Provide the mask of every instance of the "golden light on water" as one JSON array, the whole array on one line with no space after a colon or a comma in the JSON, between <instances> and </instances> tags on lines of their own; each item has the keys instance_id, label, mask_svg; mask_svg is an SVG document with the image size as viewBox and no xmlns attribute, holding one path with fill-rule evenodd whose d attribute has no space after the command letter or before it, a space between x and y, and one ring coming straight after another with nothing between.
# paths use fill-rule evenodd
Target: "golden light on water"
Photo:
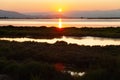
<instances>
[{"instance_id":1,"label":"golden light on water","mask_svg":"<svg viewBox=\"0 0 120 80\"><path fill-rule=\"evenodd\" d=\"M25 38L0 38L0 40L14 41L21 42L30 41L34 42L32 41L37 42L46 42L52 44L56 42L57 41L64 41L68 43L69 45L70 43L73 44L83 45L92 46L99 46L114 45L120 45L120 39L114 39L106 38L92 37L83 37L79 38L71 37L66 37L64 36L60 38L46 39L39 39ZM72 74L74 73L69 72ZM78 74L81 75L83 74Z\"/></svg>"},{"instance_id":2,"label":"golden light on water","mask_svg":"<svg viewBox=\"0 0 120 80\"><path fill-rule=\"evenodd\" d=\"M62 21L61 16L62 12L62 8L60 8L58 9L59 15L59 19L58 28L62 28Z\"/></svg>"},{"instance_id":3,"label":"golden light on water","mask_svg":"<svg viewBox=\"0 0 120 80\"><path fill-rule=\"evenodd\" d=\"M58 27L61 28L62 28L62 19L60 17L59 20Z\"/></svg>"}]
</instances>

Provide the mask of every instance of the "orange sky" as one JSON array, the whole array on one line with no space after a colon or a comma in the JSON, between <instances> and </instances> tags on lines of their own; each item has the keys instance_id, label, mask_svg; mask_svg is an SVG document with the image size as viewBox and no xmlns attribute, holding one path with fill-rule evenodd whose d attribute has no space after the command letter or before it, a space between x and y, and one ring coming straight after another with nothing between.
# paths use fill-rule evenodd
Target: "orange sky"
<instances>
[{"instance_id":1,"label":"orange sky","mask_svg":"<svg viewBox=\"0 0 120 80\"><path fill-rule=\"evenodd\" d=\"M63 8L63 11L84 10L101 10L120 9L120 0L0 0L0 9L6 10L10 10L22 12L42 12L53 11L57 11L59 7L60 8Z\"/></svg>"}]
</instances>

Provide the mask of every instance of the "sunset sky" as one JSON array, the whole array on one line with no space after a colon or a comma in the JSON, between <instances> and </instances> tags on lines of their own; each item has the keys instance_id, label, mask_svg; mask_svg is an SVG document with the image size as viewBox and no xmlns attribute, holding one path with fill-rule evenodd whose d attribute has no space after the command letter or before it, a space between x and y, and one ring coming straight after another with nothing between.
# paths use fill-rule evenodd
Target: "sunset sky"
<instances>
[{"instance_id":1,"label":"sunset sky","mask_svg":"<svg viewBox=\"0 0 120 80\"><path fill-rule=\"evenodd\" d=\"M84 10L107 10L116 9L120 9L120 0L0 0L0 9L7 10L9 10L21 12L43 12L54 11L58 11L59 8L62 8L64 12L65 11L69 11Z\"/></svg>"}]
</instances>

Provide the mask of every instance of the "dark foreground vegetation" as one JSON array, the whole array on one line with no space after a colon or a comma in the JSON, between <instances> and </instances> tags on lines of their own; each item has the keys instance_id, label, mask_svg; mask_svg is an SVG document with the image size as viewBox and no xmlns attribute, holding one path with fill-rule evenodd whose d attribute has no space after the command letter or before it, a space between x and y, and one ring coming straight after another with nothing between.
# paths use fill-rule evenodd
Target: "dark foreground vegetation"
<instances>
[{"instance_id":1,"label":"dark foreground vegetation","mask_svg":"<svg viewBox=\"0 0 120 80\"><path fill-rule=\"evenodd\" d=\"M29 42L25 42L21 43L17 42L1 41L0 42L0 74L8 75L11 79L12 80L120 80L120 46L103 46L105 47L97 46L92 46L94 47L86 46L81 46L74 44L67 44L66 42L60 41L62 42L57 42L54 44L43 43ZM62 72L65 70L70 70L74 71L81 72L85 71L86 73L83 77L75 76L74 77L67 73ZM24 31L23 28L13 28L13 32L14 31L18 29ZM30 31L27 27L28 31L26 29L25 32L33 31L35 30L31 28L30 27ZM109 29L113 29L112 31L114 32L114 27ZM40 30L38 30L36 35L37 35ZM0 29L4 30L2 28ZM7 29L12 29L10 28L9 28ZM36 30L38 29L36 28L35 28ZM53 28L52 28L50 29L55 29Z\"/></svg>"},{"instance_id":2,"label":"dark foreground vegetation","mask_svg":"<svg viewBox=\"0 0 120 80\"><path fill-rule=\"evenodd\" d=\"M112 28L114 27L102 28L77 28L73 27L69 28L65 28L59 29L60 28L51 27L49 28L44 26L42 27L20 27L8 26L4 26L2 27L1 25L0 30L0 37L25 37L40 38L52 38L64 36L77 36L75 37L88 36L102 37L115 38L120 38L120 27Z\"/></svg>"}]
</instances>

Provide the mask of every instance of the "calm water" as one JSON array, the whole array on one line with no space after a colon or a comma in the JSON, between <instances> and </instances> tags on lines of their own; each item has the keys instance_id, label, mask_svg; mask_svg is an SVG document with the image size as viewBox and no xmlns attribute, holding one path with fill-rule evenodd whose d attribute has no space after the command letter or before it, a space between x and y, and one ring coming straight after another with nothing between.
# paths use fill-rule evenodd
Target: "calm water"
<instances>
[{"instance_id":1,"label":"calm water","mask_svg":"<svg viewBox=\"0 0 120 80\"><path fill-rule=\"evenodd\" d=\"M54 26L62 28L63 27L109 27L113 26L111 27L116 27L120 26L120 19L0 19L0 26L5 25L23 26L47 26L49 27ZM120 45L120 39L105 38L93 37L78 37L80 38L74 37L67 37L63 36L62 38L46 39L39 39L23 38L0 38L0 40L18 41L19 42L29 41L42 42L46 42L52 44L56 42L57 41L66 41L67 43L71 43L81 45L88 45L92 46L97 45L103 46L108 45Z\"/></svg>"},{"instance_id":2,"label":"calm water","mask_svg":"<svg viewBox=\"0 0 120 80\"><path fill-rule=\"evenodd\" d=\"M120 45L120 39L105 38L93 37L66 37L64 36L60 38L48 39L39 39L25 38L0 38L0 40L16 41L19 42L29 41L40 42L46 42L52 44L56 42L57 41L64 41L68 43L76 44L81 45L86 45L93 46L97 45L101 46L112 45Z\"/></svg>"},{"instance_id":3,"label":"calm water","mask_svg":"<svg viewBox=\"0 0 120 80\"><path fill-rule=\"evenodd\" d=\"M0 19L0 26L4 25L8 25L21 26L45 26L52 27L50 26L61 27L112 27L110 26L116 27L120 26L120 19Z\"/></svg>"}]
</instances>

